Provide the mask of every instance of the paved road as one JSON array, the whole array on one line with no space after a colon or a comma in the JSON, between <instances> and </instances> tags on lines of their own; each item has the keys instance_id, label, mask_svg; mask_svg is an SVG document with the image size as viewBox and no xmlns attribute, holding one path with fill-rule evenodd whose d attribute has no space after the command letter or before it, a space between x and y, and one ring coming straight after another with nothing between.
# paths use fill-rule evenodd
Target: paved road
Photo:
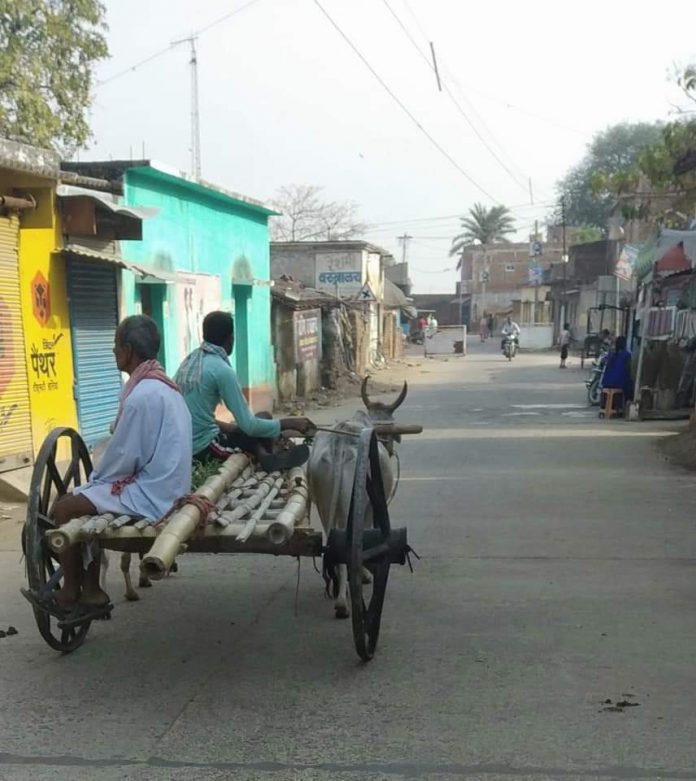
<instances>
[{"instance_id":1,"label":"paved road","mask_svg":"<svg viewBox=\"0 0 696 781\"><path fill-rule=\"evenodd\" d=\"M469 358L410 367L411 391L401 418L423 421L428 432L401 447L403 479L392 508L422 559L413 576L401 568L391 580L378 655L367 667L355 661L348 622L336 622L310 564L302 567L297 616L294 612L296 567L292 561L257 557L183 557L181 573L145 593L140 604L124 604L115 565L109 576L117 607L113 622L96 626L82 650L59 658L41 642L17 590L23 573L18 554L7 545L0 555L0 624L15 624L20 635L0 640L0 779L73 779L226 779L334 781L425 779L696 779L696 533L693 519L696 479L669 468L655 447L660 425L600 422L583 407L582 375L575 368L561 374L553 356L522 356L509 366L490 348L475 347ZM636 703L618 712L607 709L606 700Z\"/></svg>"}]
</instances>

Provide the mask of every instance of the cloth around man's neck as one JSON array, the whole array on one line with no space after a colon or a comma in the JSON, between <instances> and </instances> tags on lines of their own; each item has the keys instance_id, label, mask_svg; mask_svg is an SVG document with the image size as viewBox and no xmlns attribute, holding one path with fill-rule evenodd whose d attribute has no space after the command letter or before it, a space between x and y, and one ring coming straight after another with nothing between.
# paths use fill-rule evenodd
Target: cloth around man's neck
<instances>
[{"instance_id":1,"label":"cloth around man's neck","mask_svg":"<svg viewBox=\"0 0 696 781\"><path fill-rule=\"evenodd\" d=\"M215 355L221 358L229 365L230 363L229 357L226 351L223 347L204 341L203 341L200 346L186 357L179 368L175 376L175 380L184 395L200 387L202 379L203 361L206 354Z\"/></svg>"},{"instance_id":2,"label":"cloth around man's neck","mask_svg":"<svg viewBox=\"0 0 696 781\"><path fill-rule=\"evenodd\" d=\"M162 382L174 390L180 392L178 385L167 375L162 365L155 359L151 359L142 362L134 369L130 376L121 393L119 408L116 419L115 424L118 424L126 400L140 382L146 379L153 379Z\"/></svg>"}]
</instances>

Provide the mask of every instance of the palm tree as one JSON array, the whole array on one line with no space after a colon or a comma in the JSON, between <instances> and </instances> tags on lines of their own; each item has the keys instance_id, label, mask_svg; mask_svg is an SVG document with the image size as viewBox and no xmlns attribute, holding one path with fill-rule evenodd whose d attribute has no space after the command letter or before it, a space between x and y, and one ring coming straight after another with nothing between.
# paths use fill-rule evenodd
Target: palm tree
<instances>
[{"instance_id":1,"label":"palm tree","mask_svg":"<svg viewBox=\"0 0 696 781\"><path fill-rule=\"evenodd\" d=\"M491 243L507 241L506 235L514 232L514 219L507 208L501 204L488 208L477 202L469 211L469 216L460 218L462 232L453 238L449 256L460 255L465 249L473 244L479 244L485 247Z\"/></svg>"}]
</instances>

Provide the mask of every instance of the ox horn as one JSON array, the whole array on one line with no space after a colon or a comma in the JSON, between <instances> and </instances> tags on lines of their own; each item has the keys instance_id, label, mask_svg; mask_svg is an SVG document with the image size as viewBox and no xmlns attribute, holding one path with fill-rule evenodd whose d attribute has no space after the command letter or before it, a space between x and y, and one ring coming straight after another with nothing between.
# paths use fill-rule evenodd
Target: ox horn
<instances>
[{"instance_id":1,"label":"ox horn","mask_svg":"<svg viewBox=\"0 0 696 781\"><path fill-rule=\"evenodd\" d=\"M361 397L364 404L367 409L371 409L372 403L367 393L367 386L369 375L366 375L363 380L361 387Z\"/></svg>"},{"instance_id":2,"label":"ox horn","mask_svg":"<svg viewBox=\"0 0 696 781\"><path fill-rule=\"evenodd\" d=\"M386 407L392 414L403 403L407 395L408 390L408 386L406 381L404 381L402 389L395 401L390 405L386 405Z\"/></svg>"}]
</instances>

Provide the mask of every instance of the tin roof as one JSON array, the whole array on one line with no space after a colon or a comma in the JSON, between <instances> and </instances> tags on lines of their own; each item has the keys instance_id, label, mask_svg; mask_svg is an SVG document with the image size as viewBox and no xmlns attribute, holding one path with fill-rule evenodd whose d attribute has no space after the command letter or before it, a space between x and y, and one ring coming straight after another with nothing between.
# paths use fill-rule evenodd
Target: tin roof
<instances>
[{"instance_id":1,"label":"tin roof","mask_svg":"<svg viewBox=\"0 0 696 781\"><path fill-rule=\"evenodd\" d=\"M0 137L0 167L54 179L58 179L59 169L59 155L53 151L24 144Z\"/></svg>"},{"instance_id":2,"label":"tin roof","mask_svg":"<svg viewBox=\"0 0 696 781\"><path fill-rule=\"evenodd\" d=\"M114 180L122 179L130 170L189 188L194 192L232 202L268 216L279 214L259 200L227 189L221 186L196 177L159 161L148 159L141 160L94 161L80 162L65 162L61 165L64 170L102 179Z\"/></svg>"}]
</instances>

